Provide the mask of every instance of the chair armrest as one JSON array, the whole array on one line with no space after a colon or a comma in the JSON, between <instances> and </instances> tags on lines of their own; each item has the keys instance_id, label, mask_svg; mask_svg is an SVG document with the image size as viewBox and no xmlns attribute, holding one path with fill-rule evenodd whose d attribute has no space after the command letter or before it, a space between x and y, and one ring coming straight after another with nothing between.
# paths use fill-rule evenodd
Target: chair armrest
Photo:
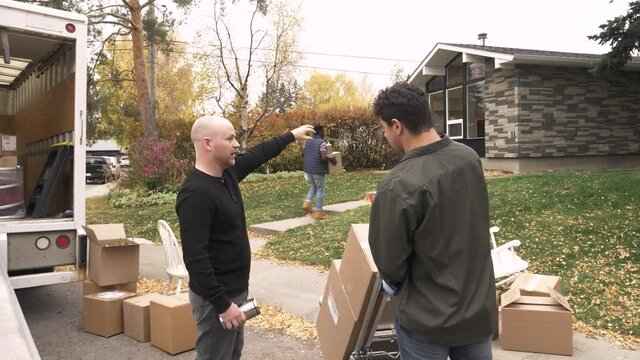
<instances>
[{"instance_id":1,"label":"chair armrest","mask_svg":"<svg viewBox=\"0 0 640 360\"><path fill-rule=\"evenodd\" d=\"M521 245L521 242L518 240L512 240L510 241L497 247L498 248L493 249L493 251L499 251L505 249L512 249Z\"/></svg>"}]
</instances>

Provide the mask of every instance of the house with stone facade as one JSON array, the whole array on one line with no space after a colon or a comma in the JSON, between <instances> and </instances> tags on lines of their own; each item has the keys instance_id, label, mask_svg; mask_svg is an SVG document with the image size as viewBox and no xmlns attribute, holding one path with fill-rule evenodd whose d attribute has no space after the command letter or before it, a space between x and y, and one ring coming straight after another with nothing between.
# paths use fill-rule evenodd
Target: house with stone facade
<instances>
[{"instance_id":1,"label":"house with stone facade","mask_svg":"<svg viewBox=\"0 0 640 360\"><path fill-rule=\"evenodd\" d=\"M617 75L595 75L590 70L601 55L570 53L476 45L438 43L409 77L409 82L423 89L427 93L436 129L471 147L482 157L486 168L518 172L618 168L640 168L640 59L635 58Z\"/></svg>"}]
</instances>

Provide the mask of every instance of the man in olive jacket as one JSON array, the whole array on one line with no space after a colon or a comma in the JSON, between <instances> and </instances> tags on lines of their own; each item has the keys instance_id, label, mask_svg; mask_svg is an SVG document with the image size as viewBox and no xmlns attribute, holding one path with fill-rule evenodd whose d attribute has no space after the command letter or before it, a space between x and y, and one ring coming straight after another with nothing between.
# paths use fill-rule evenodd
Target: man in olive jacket
<instances>
[{"instance_id":1,"label":"man in olive jacket","mask_svg":"<svg viewBox=\"0 0 640 360\"><path fill-rule=\"evenodd\" d=\"M441 138L434 129L425 93L413 85L398 83L379 92L374 102L373 109L383 129L385 138L394 149L404 154L400 162L380 181L371 211L369 241L374 259L387 288L397 292L400 300L396 321L396 331L402 360L419 359L491 359L491 336L497 324L496 289L490 253L488 196L480 159L473 150L445 136Z\"/></svg>"}]
</instances>

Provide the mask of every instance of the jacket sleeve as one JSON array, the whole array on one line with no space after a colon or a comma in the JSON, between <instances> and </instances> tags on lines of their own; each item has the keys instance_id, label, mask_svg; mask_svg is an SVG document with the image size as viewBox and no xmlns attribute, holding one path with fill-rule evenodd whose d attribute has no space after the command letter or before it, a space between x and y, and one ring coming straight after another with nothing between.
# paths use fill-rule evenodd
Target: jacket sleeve
<instances>
[{"instance_id":1,"label":"jacket sleeve","mask_svg":"<svg viewBox=\"0 0 640 360\"><path fill-rule=\"evenodd\" d=\"M383 279L396 288L400 288L407 276L409 267L408 260L414 251L412 235L416 221L413 213L401 195L389 189L378 189L372 207L370 216L369 243L374 260Z\"/></svg>"},{"instance_id":2,"label":"jacket sleeve","mask_svg":"<svg viewBox=\"0 0 640 360\"><path fill-rule=\"evenodd\" d=\"M286 147L289 144L295 140L294 136L290 131L284 134L263 142L249 149L244 153L237 156L235 165L233 168L239 181L242 180L261 165L280 154Z\"/></svg>"},{"instance_id":3,"label":"jacket sleeve","mask_svg":"<svg viewBox=\"0 0 640 360\"><path fill-rule=\"evenodd\" d=\"M224 288L217 280L209 257L208 246L211 226L215 211L207 202L206 197L194 190L184 190L179 194L176 206L176 210L179 220L184 262L189 274L190 280L200 296L212 303L218 313L222 313L228 309L232 301L226 296Z\"/></svg>"}]
</instances>

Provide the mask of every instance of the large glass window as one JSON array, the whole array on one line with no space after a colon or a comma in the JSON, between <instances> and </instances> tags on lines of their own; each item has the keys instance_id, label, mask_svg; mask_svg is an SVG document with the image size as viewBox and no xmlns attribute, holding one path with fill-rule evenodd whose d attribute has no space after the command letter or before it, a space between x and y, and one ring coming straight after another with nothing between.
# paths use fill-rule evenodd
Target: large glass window
<instances>
[{"instance_id":1,"label":"large glass window","mask_svg":"<svg viewBox=\"0 0 640 360\"><path fill-rule=\"evenodd\" d=\"M467 80L473 80L477 79L482 78L485 76L485 64L483 63L469 63L466 68L467 68Z\"/></svg>"},{"instance_id":2,"label":"large glass window","mask_svg":"<svg viewBox=\"0 0 640 360\"><path fill-rule=\"evenodd\" d=\"M464 72L463 69L462 56L459 55L452 63L448 65L446 69L447 79L447 85L452 86L450 85L455 85L463 83L463 76Z\"/></svg>"},{"instance_id":3,"label":"large glass window","mask_svg":"<svg viewBox=\"0 0 640 360\"><path fill-rule=\"evenodd\" d=\"M469 138L485 138L485 113L484 90L486 71L491 68L491 64L484 59L479 62L467 63L462 63L462 54L458 54L445 68L445 77L437 76L432 78L426 87L428 93L434 126L438 131L447 133L452 138Z\"/></svg>"},{"instance_id":4,"label":"large glass window","mask_svg":"<svg viewBox=\"0 0 640 360\"><path fill-rule=\"evenodd\" d=\"M444 91L437 91L439 92L430 93L428 97L432 118L432 123L434 124L434 128L440 133L444 133L445 131L444 127L445 121L444 95Z\"/></svg>"},{"instance_id":5,"label":"large glass window","mask_svg":"<svg viewBox=\"0 0 640 360\"><path fill-rule=\"evenodd\" d=\"M452 138L460 138L464 135L462 130L463 114L463 87L452 88L447 90L447 133Z\"/></svg>"},{"instance_id":6,"label":"large glass window","mask_svg":"<svg viewBox=\"0 0 640 360\"><path fill-rule=\"evenodd\" d=\"M427 86L427 88L429 92L439 90L444 88L444 76L437 76L430 80Z\"/></svg>"},{"instance_id":7,"label":"large glass window","mask_svg":"<svg viewBox=\"0 0 640 360\"><path fill-rule=\"evenodd\" d=\"M467 138L481 138L485 136L484 128L485 116L484 87L484 80L467 85Z\"/></svg>"}]
</instances>

